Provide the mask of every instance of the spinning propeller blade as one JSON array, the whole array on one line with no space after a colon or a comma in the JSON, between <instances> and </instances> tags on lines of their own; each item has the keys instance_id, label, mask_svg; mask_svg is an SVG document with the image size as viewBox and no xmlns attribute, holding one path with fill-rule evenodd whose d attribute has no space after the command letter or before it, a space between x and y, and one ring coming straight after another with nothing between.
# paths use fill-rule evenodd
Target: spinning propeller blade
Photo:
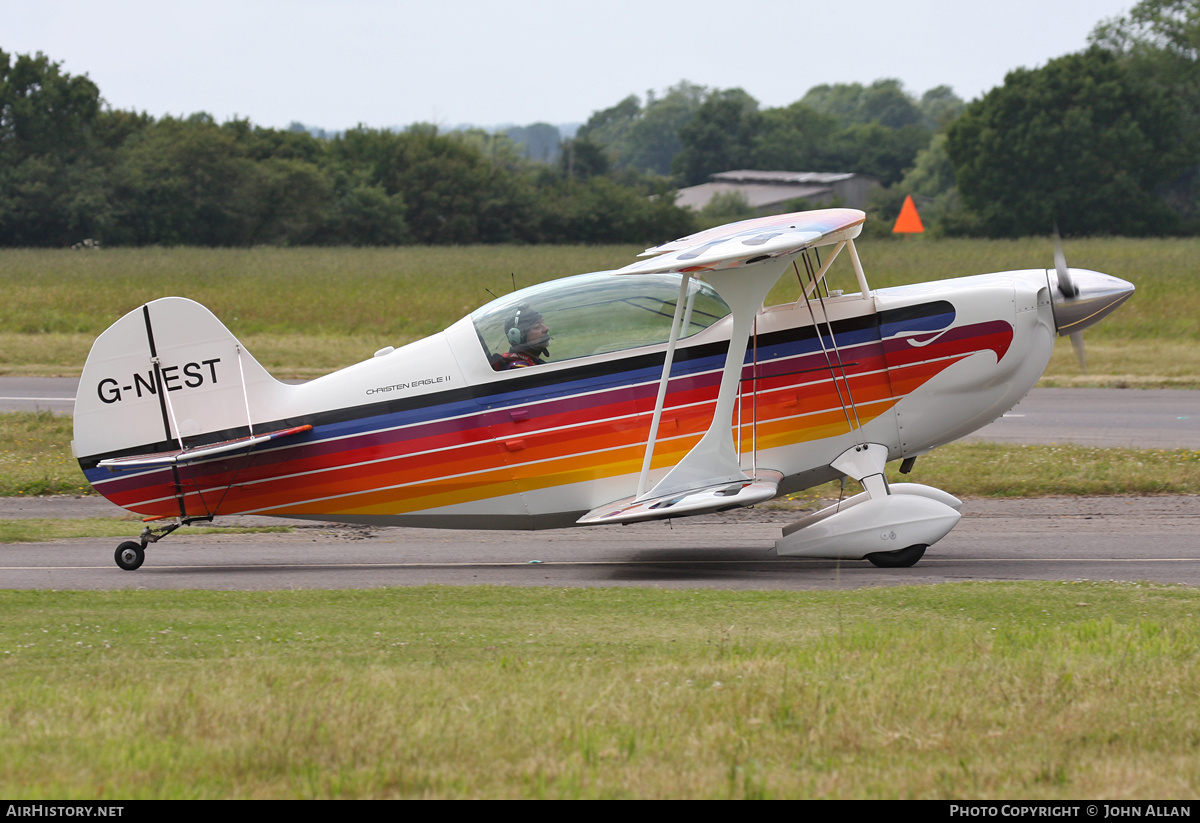
<instances>
[{"instance_id":1,"label":"spinning propeller blade","mask_svg":"<svg viewBox=\"0 0 1200 823\"><path fill-rule=\"evenodd\" d=\"M1055 225L1054 230L1054 262L1060 290L1065 300L1073 300L1079 296L1079 290L1071 278L1070 271L1067 266L1061 237ZM1083 374L1087 374L1086 355L1082 332L1077 331L1070 334L1070 340Z\"/></svg>"},{"instance_id":2,"label":"spinning propeller blade","mask_svg":"<svg viewBox=\"0 0 1200 823\"><path fill-rule=\"evenodd\" d=\"M1070 276L1070 272L1067 266L1061 238L1056 226L1054 232L1054 256L1055 268L1058 279L1059 287L1064 297L1071 299L1077 297L1079 293Z\"/></svg>"},{"instance_id":3,"label":"spinning propeller blade","mask_svg":"<svg viewBox=\"0 0 1200 823\"><path fill-rule=\"evenodd\" d=\"M1074 332L1069 337L1070 340L1083 374L1087 375L1087 368L1086 355L1082 332Z\"/></svg>"},{"instance_id":4,"label":"spinning propeller blade","mask_svg":"<svg viewBox=\"0 0 1200 823\"><path fill-rule=\"evenodd\" d=\"M1047 280L1050 290L1056 329L1059 336L1069 336L1081 367L1086 374L1086 359L1081 331L1106 316L1132 295L1134 288L1130 283L1111 276L1084 269L1072 269L1067 266L1060 236L1055 228L1054 236L1055 242L1053 279L1047 269Z\"/></svg>"}]
</instances>

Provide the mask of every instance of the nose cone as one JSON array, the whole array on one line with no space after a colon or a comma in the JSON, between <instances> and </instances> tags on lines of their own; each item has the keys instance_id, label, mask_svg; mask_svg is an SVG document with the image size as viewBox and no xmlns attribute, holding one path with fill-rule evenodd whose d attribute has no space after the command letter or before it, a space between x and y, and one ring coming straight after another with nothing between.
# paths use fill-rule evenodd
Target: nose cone
<instances>
[{"instance_id":1,"label":"nose cone","mask_svg":"<svg viewBox=\"0 0 1200 823\"><path fill-rule=\"evenodd\" d=\"M1062 279L1054 269L1046 271L1052 297L1054 314L1058 335L1064 336L1076 333L1095 323L1113 311L1133 294L1135 288L1131 283L1109 275L1085 269L1070 268L1065 270L1068 276Z\"/></svg>"}]
</instances>

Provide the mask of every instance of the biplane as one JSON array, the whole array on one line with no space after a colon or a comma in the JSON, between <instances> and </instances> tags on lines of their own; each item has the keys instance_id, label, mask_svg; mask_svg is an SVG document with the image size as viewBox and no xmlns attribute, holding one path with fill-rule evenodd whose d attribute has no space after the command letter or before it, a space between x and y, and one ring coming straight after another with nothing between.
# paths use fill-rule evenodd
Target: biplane
<instances>
[{"instance_id":1,"label":"biplane","mask_svg":"<svg viewBox=\"0 0 1200 823\"><path fill-rule=\"evenodd\" d=\"M871 290L855 244L866 215L855 209L830 209L759 218L714 228L649 249L638 261L616 271L579 275L531 286L495 300L434 335L301 385L276 381L207 308L179 296L153 300L117 320L94 344L83 372L76 404L73 449L88 480L105 498L148 519L140 539L117 547L116 564L130 571L142 565L147 547L180 526L238 513L363 524L466 529L542 529L667 519L746 506L840 478L857 481L863 491L785 527L776 545L777 555L866 560L878 566L911 566L958 522L960 502L949 493L918 483L888 482L884 465L898 459L905 474L917 458L996 419L1022 399L1043 373L1057 335L1076 335L1130 297L1134 286L1113 276L1068 267L1057 252L1054 268L996 273ZM796 278L793 301L764 306L771 289L782 277ZM831 289L829 271L837 263L850 289Z\"/></svg>"}]
</instances>

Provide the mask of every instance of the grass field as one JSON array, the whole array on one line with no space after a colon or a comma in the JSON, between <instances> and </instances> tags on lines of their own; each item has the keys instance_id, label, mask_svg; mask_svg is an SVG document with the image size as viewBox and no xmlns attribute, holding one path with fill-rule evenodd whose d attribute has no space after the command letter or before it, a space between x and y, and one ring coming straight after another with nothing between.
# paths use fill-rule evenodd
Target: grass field
<instances>
[{"instance_id":1,"label":"grass field","mask_svg":"<svg viewBox=\"0 0 1200 823\"><path fill-rule=\"evenodd\" d=\"M507 247L370 249L210 249L2 250L0 261L0 374L78 375L94 337L122 315L147 300L173 294L192 298L211 308L277 377L312 377L366 358L383 345L400 345L442 329L497 294L569 274L620 267L636 259L637 247ZM1067 344L1052 363L1046 380L1058 384L1200 387L1200 289L1196 288L1195 261L1200 258L1200 239L1092 239L1066 242L1066 253L1071 265L1108 272L1133 282L1139 291L1123 308L1087 333L1090 376L1082 377ZM1045 238L1003 241L921 239L863 242L861 251L870 284L879 287L993 271L1052 266L1053 243ZM796 297L795 285L784 281L769 300L779 302ZM849 267L839 260L845 284L850 289Z\"/></svg>"},{"instance_id":2,"label":"grass field","mask_svg":"<svg viewBox=\"0 0 1200 823\"><path fill-rule=\"evenodd\" d=\"M1193 798L1200 787L1200 725L1194 712L1200 681L1200 592L1180 587L1103 583L968 584L796 593L588 589L422 588L337 592L0 592L0 795L9 798L846 798L1144 799Z\"/></svg>"},{"instance_id":3,"label":"grass field","mask_svg":"<svg viewBox=\"0 0 1200 823\"><path fill-rule=\"evenodd\" d=\"M806 593L570 589L424 588L331 592L0 592L0 796L19 799L251 798L1193 798L1200 789L1200 622L1200 593L1177 586L1077 582L953 585ZM78 375L94 336L144 300L175 293L208 304L278 377L318 375L438 330L498 293L567 274L618 267L634 260L637 248L484 248L0 251L0 374ZM1091 374L1081 375L1068 346L1058 347L1045 384L1200 387L1200 298L1193 269L1200 240L1089 240L1066 243L1069 262L1132 280L1139 291L1120 311L1087 333ZM1200 493L1200 451L952 444L920 459L912 479L968 495ZM998 270L1051 266L1051 241L916 240L862 243L863 264L874 287ZM0 415L0 496L90 492L69 452L70 421L47 414ZM138 523L115 520L54 524L60 536L136 534ZM28 540L52 527L43 520L0 523L0 542ZM771 300L790 299L787 284Z\"/></svg>"}]
</instances>

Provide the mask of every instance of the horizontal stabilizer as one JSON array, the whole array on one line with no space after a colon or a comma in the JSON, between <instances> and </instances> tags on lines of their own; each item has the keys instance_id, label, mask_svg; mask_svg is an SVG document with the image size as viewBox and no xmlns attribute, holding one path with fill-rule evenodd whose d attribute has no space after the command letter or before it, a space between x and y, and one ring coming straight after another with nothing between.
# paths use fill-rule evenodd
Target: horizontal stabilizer
<instances>
[{"instance_id":1,"label":"horizontal stabilizer","mask_svg":"<svg viewBox=\"0 0 1200 823\"><path fill-rule=\"evenodd\" d=\"M593 509L576 522L583 525L592 525L610 523L631 523L701 514L752 505L775 497L783 474L773 471L759 471L756 478L677 492L673 494L647 499L628 498Z\"/></svg>"},{"instance_id":2,"label":"horizontal stabilizer","mask_svg":"<svg viewBox=\"0 0 1200 823\"><path fill-rule=\"evenodd\" d=\"M306 432L313 428L310 424L263 434L250 436L192 448L148 454L106 459L98 462L97 466L114 469L131 469L180 465L216 456L250 449L260 444Z\"/></svg>"}]
</instances>

